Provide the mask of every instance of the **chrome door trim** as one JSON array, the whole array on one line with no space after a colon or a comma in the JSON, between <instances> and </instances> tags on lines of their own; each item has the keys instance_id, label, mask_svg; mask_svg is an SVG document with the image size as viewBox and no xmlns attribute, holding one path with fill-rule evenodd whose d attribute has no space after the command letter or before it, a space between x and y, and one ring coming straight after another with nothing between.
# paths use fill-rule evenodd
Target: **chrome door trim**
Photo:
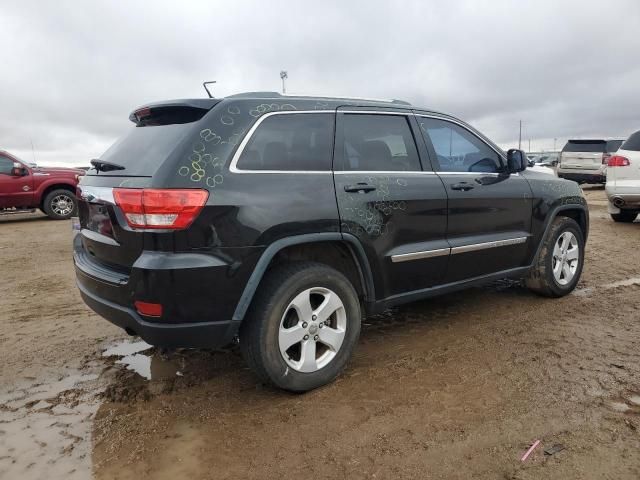
<instances>
[{"instance_id":1,"label":"chrome door trim","mask_svg":"<svg viewBox=\"0 0 640 480\"><path fill-rule=\"evenodd\" d=\"M476 251L507 246L522 244L526 242L529 237L516 237L516 238L479 243L449 248L444 248L392 255L391 258L392 263L398 263L408 261L430 258Z\"/></svg>"},{"instance_id":2,"label":"chrome door trim","mask_svg":"<svg viewBox=\"0 0 640 480\"><path fill-rule=\"evenodd\" d=\"M517 237L517 238L493 241L455 247L451 248L451 254L457 254L470 252L506 246L521 244L526 242L528 237Z\"/></svg>"},{"instance_id":3,"label":"chrome door trim","mask_svg":"<svg viewBox=\"0 0 640 480\"><path fill-rule=\"evenodd\" d=\"M438 257L442 256L446 256L450 254L451 248L442 248L433 250L421 251L403 254L392 255L391 258L392 263L397 263L421 259Z\"/></svg>"}]
</instances>

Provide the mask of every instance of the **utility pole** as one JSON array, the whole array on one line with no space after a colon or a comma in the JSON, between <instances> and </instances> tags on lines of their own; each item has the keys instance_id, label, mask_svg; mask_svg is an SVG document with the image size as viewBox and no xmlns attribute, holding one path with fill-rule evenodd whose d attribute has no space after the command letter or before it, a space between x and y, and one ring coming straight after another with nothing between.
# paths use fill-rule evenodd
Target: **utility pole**
<instances>
[{"instance_id":1,"label":"utility pole","mask_svg":"<svg viewBox=\"0 0 640 480\"><path fill-rule=\"evenodd\" d=\"M280 72L280 77L282 81L282 92L283 94L286 93L285 81L288 77L288 75L287 71L284 71L284 70Z\"/></svg>"},{"instance_id":2,"label":"utility pole","mask_svg":"<svg viewBox=\"0 0 640 480\"><path fill-rule=\"evenodd\" d=\"M556 149L556 144L557 138L554 138L554 145L553 150L555 153Z\"/></svg>"},{"instance_id":3,"label":"utility pole","mask_svg":"<svg viewBox=\"0 0 640 480\"><path fill-rule=\"evenodd\" d=\"M529 145L528 152L531 152L531 140L529 137Z\"/></svg>"},{"instance_id":4,"label":"utility pole","mask_svg":"<svg viewBox=\"0 0 640 480\"><path fill-rule=\"evenodd\" d=\"M34 145L31 136L30 138L31 147L32 151L33 163L36 164L35 155Z\"/></svg>"},{"instance_id":5,"label":"utility pole","mask_svg":"<svg viewBox=\"0 0 640 480\"><path fill-rule=\"evenodd\" d=\"M521 150L522 131L522 120L520 120L519 123L519 150Z\"/></svg>"}]
</instances>

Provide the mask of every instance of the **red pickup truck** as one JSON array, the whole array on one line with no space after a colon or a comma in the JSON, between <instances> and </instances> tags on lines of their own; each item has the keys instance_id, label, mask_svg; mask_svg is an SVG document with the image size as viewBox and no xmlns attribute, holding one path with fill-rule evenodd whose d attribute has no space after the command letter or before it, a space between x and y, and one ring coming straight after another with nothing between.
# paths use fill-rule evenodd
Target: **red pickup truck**
<instances>
[{"instance_id":1,"label":"red pickup truck","mask_svg":"<svg viewBox=\"0 0 640 480\"><path fill-rule=\"evenodd\" d=\"M75 194L79 176L85 173L83 169L32 167L9 153L0 150L0 213L15 213L25 211L32 211L37 207L53 219L66 219L77 214L77 203Z\"/></svg>"}]
</instances>

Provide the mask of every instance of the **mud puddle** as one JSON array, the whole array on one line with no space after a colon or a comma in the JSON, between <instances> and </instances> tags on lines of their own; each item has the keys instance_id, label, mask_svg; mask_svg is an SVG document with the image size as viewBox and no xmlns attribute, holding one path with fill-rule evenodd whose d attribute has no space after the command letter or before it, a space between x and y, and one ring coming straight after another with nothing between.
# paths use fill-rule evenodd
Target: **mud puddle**
<instances>
[{"instance_id":1,"label":"mud puddle","mask_svg":"<svg viewBox=\"0 0 640 480\"><path fill-rule=\"evenodd\" d=\"M28 379L17 384L0 386L0 478L25 480L51 478L82 479L91 478L91 439L92 420L99 406L98 394L101 390L97 364L92 368L68 372L57 377Z\"/></svg>"},{"instance_id":2,"label":"mud puddle","mask_svg":"<svg viewBox=\"0 0 640 480\"><path fill-rule=\"evenodd\" d=\"M120 365L124 365L127 370L135 373L146 380L164 380L182 376L187 363L186 357L179 351L166 351L157 349L143 341L121 341L104 351L102 356L108 358L117 358L115 364Z\"/></svg>"}]
</instances>

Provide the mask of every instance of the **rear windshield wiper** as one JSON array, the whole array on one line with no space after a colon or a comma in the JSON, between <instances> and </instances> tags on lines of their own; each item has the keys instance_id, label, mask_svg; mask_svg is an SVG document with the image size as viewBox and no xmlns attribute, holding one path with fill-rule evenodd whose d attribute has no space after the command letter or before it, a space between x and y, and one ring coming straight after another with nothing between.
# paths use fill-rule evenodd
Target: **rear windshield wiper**
<instances>
[{"instance_id":1,"label":"rear windshield wiper","mask_svg":"<svg viewBox=\"0 0 640 480\"><path fill-rule=\"evenodd\" d=\"M95 168L97 172L105 172L119 170L124 170L125 168L124 166L114 163L104 161L96 159L90 161L91 165Z\"/></svg>"}]
</instances>

